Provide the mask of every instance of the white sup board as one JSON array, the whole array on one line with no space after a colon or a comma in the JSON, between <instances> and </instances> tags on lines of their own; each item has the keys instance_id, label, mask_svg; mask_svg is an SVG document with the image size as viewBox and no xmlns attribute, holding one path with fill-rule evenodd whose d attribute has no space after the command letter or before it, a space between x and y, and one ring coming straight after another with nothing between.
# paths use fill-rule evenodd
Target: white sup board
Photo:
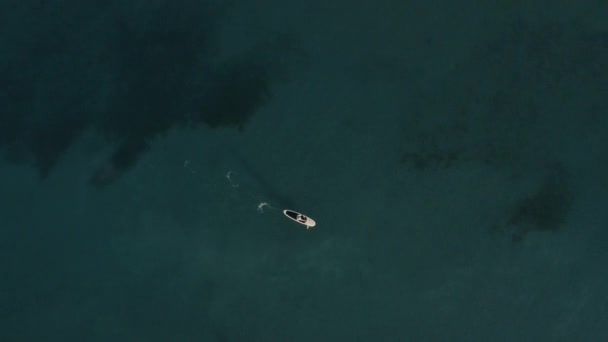
<instances>
[{"instance_id":1,"label":"white sup board","mask_svg":"<svg viewBox=\"0 0 608 342\"><path fill-rule=\"evenodd\" d=\"M306 226L307 227L306 229L312 228L312 227L316 226L316 222L312 219L300 213L296 212L292 210L286 210L283 210L284 215L296 222Z\"/></svg>"}]
</instances>

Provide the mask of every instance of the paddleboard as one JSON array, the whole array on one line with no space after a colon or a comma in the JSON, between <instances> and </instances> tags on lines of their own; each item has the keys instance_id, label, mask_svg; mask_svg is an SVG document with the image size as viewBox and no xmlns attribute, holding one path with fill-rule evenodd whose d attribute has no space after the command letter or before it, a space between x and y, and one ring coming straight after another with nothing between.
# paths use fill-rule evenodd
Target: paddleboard
<instances>
[{"instance_id":1,"label":"paddleboard","mask_svg":"<svg viewBox=\"0 0 608 342\"><path fill-rule=\"evenodd\" d=\"M284 210L283 211L284 215L296 222L306 226L307 228L308 229L313 227L316 226L316 222L312 219L300 213L296 212L292 210L286 210L288 209Z\"/></svg>"}]
</instances>

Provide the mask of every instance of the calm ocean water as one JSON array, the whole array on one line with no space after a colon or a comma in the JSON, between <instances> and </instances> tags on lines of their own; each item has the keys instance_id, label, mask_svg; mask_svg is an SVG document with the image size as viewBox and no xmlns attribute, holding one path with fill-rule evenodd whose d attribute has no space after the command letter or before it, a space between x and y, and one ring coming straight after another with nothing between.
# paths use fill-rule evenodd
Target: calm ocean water
<instances>
[{"instance_id":1,"label":"calm ocean water","mask_svg":"<svg viewBox=\"0 0 608 342\"><path fill-rule=\"evenodd\" d=\"M478 1L419 5L387 0L379 2L228 2L208 1L93 3L66 1L55 4L22 1L0 5L0 152L4 157L0 170L0 341L600 341L608 339L608 278L604 275L608 185L607 179L608 7L602 4L488 4ZM294 209L314 219L318 226L309 230L283 216L282 209Z\"/></svg>"}]
</instances>

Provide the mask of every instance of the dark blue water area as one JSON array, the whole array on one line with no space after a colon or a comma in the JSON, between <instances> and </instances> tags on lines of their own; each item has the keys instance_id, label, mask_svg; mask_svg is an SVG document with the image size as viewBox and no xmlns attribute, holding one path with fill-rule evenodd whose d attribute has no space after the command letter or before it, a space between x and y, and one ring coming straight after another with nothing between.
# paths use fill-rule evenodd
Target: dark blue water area
<instances>
[{"instance_id":1,"label":"dark blue water area","mask_svg":"<svg viewBox=\"0 0 608 342\"><path fill-rule=\"evenodd\" d=\"M608 176L608 7L602 2L545 7L541 2L497 5L479 1L412 4L395 1L366 2L194 1L143 2L9 1L0 6L0 341L607 341L608 313L606 262ZM283 215L284 208L298 211L317 221L311 230Z\"/></svg>"}]
</instances>

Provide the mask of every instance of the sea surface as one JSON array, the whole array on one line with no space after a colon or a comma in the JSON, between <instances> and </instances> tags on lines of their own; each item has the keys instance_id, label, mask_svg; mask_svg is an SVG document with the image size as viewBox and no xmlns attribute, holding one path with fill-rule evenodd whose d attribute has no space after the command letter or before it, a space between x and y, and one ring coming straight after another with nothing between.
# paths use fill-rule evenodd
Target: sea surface
<instances>
[{"instance_id":1,"label":"sea surface","mask_svg":"<svg viewBox=\"0 0 608 342\"><path fill-rule=\"evenodd\" d=\"M0 11L0 341L608 341L608 210L608 3L604 1L433 1L242 1L47 1L3 1ZM317 221L310 230L283 215L284 208L297 211Z\"/></svg>"}]
</instances>

